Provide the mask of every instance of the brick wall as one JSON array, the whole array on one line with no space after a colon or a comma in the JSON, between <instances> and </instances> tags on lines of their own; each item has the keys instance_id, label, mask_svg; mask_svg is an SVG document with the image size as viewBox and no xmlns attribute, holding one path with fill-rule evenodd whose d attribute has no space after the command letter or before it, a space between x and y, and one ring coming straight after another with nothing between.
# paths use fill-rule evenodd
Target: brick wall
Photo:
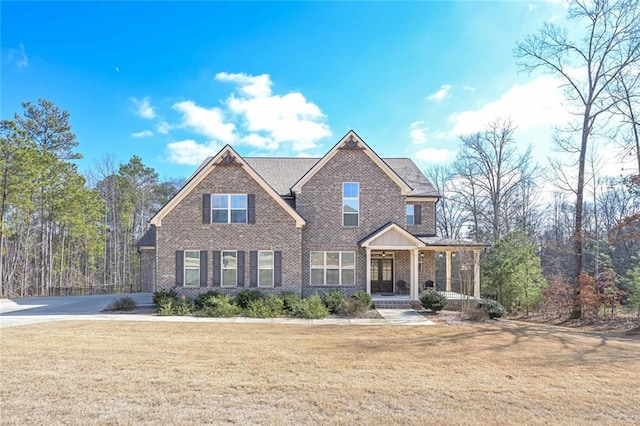
<instances>
[{"instance_id":1,"label":"brick wall","mask_svg":"<svg viewBox=\"0 0 640 426\"><path fill-rule=\"evenodd\" d=\"M436 218L435 211L435 201L430 201L418 202L413 201L405 203L407 204L421 205L421 224L417 225L407 225L406 228L410 233L414 234L435 235L436 231L436 226L435 222ZM405 225L405 220L398 223L401 225Z\"/></svg>"},{"instance_id":2,"label":"brick wall","mask_svg":"<svg viewBox=\"0 0 640 426\"><path fill-rule=\"evenodd\" d=\"M309 252L314 251L356 251L356 286L341 288L348 294L361 290L366 291L366 254L364 249L359 248L357 242L386 223L392 221L404 225L405 199L396 183L360 149L340 149L302 188L296 200L296 209L308 223L303 232L302 257L302 273L303 293L307 295L316 292L321 293L325 290L337 288L310 286L310 263ZM360 182L360 206L359 227L342 227L342 182Z\"/></svg>"},{"instance_id":3,"label":"brick wall","mask_svg":"<svg viewBox=\"0 0 640 426\"><path fill-rule=\"evenodd\" d=\"M155 261L156 249L149 249L145 248L140 250L140 272L141 292L151 292L155 291Z\"/></svg>"},{"instance_id":4,"label":"brick wall","mask_svg":"<svg viewBox=\"0 0 640 426\"><path fill-rule=\"evenodd\" d=\"M162 226L157 228L157 289L167 289L175 287L175 251L180 250L208 250L208 278L209 286L205 288L178 288L179 292L191 296L212 289L213 275L212 250L245 250L245 286L241 288L228 288L214 287L217 292L234 294L239 290L249 288L249 250L267 250L282 251L282 287L274 288L258 288L265 293L287 291L300 292L301 229L296 228L295 221L243 168L237 164L217 166L179 203L162 219ZM246 193L255 194L256 224L202 224L202 196L206 193Z\"/></svg>"}]
</instances>

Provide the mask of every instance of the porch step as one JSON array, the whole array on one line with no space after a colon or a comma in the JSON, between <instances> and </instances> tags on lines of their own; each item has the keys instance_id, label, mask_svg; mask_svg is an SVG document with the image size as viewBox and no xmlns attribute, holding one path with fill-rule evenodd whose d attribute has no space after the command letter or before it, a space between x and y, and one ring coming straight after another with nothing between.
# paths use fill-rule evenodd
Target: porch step
<instances>
[{"instance_id":1,"label":"porch step","mask_svg":"<svg viewBox=\"0 0 640 426\"><path fill-rule=\"evenodd\" d=\"M374 300L373 304L376 309L420 309L421 307L420 303L416 301L406 300Z\"/></svg>"}]
</instances>

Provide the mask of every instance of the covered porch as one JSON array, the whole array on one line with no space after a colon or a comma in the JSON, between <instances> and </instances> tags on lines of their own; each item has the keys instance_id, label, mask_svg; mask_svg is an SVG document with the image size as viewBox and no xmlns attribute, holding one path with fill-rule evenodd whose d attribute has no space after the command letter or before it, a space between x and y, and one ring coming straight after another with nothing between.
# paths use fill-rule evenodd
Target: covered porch
<instances>
[{"instance_id":1,"label":"covered porch","mask_svg":"<svg viewBox=\"0 0 640 426\"><path fill-rule=\"evenodd\" d=\"M485 244L454 240L447 240L436 237L425 237L413 235L395 223L390 223L371 234L359 242L366 254L366 289L375 301L395 302L393 301L418 301L420 293L427 289L437 290L450 300L460 300L466 298L480 298L480 253L486 246ZM436 273L436 263L440 263L444 260L444 275ZM453 279L454 271L457 277ZM453 264L457 268L455 272Z\"/></svg>"}]
</instances>

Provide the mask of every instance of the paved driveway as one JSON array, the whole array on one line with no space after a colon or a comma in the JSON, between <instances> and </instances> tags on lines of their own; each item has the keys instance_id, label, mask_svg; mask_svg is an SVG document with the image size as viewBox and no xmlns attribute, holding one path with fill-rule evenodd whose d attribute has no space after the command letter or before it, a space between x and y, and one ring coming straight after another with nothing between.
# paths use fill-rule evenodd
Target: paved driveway
<instances>
[{"instance_id":1,"label":"paved driveway","mask_svg":"<svg viewBox=\"0 0 640 426\"><path fill-rule=\"evenodd\" d=\"M0 328L28 324L47 322L85 315L93 315L97 314L115 300L125 296L132 297L139 305L152 304L152 293L135 293L131 294L114 294L104 295L37 297L13 299L0 299Z\"/></svg>"}]
</instances>

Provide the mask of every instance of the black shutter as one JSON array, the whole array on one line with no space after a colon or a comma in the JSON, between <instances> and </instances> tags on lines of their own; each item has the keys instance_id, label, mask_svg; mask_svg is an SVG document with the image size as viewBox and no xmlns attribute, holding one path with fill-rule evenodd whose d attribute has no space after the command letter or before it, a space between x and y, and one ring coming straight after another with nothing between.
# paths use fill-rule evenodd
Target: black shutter
<instances>
[{"instance_id":1,"label":"black shutter","mask_svg":"<svg viewBox=\"0 0 640 426\"><path fill-rule=\"evenodd\" d=\"M176 251L176 268L175 272L176 286L184 286L184 251Z\"/></svg>"},{"instance_id":2,"label":"black shutter","mask_svg":"<svg viewBox=\"0 0 640 426\"><path fill-rule=\"evenodd\" d=\"M207 224L211 223L211 194L203 194L203 224Z\"/></svg>"},{"instance_id":3,"label":"black shutter","mask_svg":"<svg viewBox=\"0 0 640 426\"><path fill-rule=\"evenodd\" d=\"M247 197L247 223L251 224L255 224L255 194L248 194Z\"/></svg>"},{"instance_id":4,"label":"black shutter","mask_svg":"<svg viewBox=\"0 0 640 426\"><path fill-rule=\"evenodd\" d=\"M250 287L257 287L258 275L258 252L256 251L250 251Z\"/></svg>"},{"instance_id":5,"label":"black shutter","mask_svg":"<svg viewBox=\"0 0 640 426\"><path fill-rule=\"evenodd\" d=\"M414 207L414 224L417 225L421 225L421 205L419 204L415 204Z\"/></svg>"},{"instance_id":6,"label":"black shutter","mask_svg":"<svg viewBox=\"0 0 640 426\"><path fill-rule=\"evenodd\" d=\"M245 283L245 252L243 251L237 251L237 283L238 287L244 287Z\"/></svg>"},{"instance_id":7,"label":"black shutter","mask_svg":"<svg viewBox=\"0 0 640 426\"><path fill-rule=\"evenodd\" d=\"M282 285L282 252L280 251L275 251L274 254L274 286L277 287L281 287Z\"/></svg>"},{"instance_id":8,"label":"black shutter","mask_svg":"<svg viewBox=\"0 0 640 426\"><path fill-rule=\"evenodd\" d=\"M200 287L207 287L208 283L207 284L208 276L208 260L207 251L203 250L201 251L200 252Z\"/></svg>"},{"instance_id":9,"label":"black shutter","mask_svg":"<svg viewBox=\"0 0 640 426\"><path fill-rule=\"evenodd\" d=\"M219 287L221 284L221 251L213 251L213 286L215 286Z\"/></svg>"}]
</instances>

